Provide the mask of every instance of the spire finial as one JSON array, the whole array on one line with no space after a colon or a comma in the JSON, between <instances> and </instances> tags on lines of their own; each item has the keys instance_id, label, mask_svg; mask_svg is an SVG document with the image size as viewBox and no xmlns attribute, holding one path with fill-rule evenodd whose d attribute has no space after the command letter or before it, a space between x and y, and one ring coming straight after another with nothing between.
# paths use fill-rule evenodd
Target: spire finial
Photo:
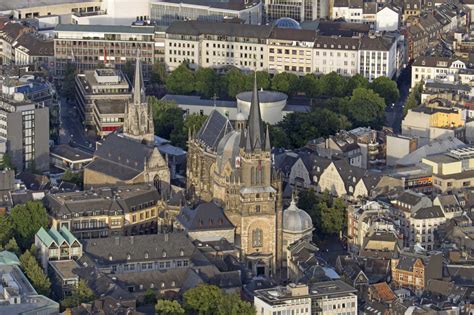
<instances>
[{"instance_id":1,"label":"spire finial","mask_svg":"<svg viewBox=\"0 0 474 315\"><path fill-rule=\"evenodd\" d=\"M144 100L143 77L140 58L140 50L137 49L136 63L135 70L134 85L133 94L134 104L141 104Z\"/></svg>"}]
</instances>

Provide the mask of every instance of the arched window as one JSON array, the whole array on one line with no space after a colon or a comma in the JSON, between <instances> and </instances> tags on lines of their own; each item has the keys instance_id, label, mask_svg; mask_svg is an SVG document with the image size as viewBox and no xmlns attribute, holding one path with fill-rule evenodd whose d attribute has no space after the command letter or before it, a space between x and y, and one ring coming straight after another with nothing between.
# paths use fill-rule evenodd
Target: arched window
<instances>
[{"instance_id":1,"label":"arched window","mask_svg":"<svg viewBox=\"0 0 474 315\"><path fill-rule=\"evenodd\" d=\"M145 252L144 256L146 256L143 258L148 259L149 257L149 256L148 252Z\"/></svg>"},{"instance_id":2,"label":"arched window","mask_svg":"<svg viewBox=\"0 0 474 315\"><path fill-rule=\"evenodd\" d=\"M131 259L131 255L129 254L127 254L127 260L130 260Z\"/></svg>"},{"instance_id":3,"label":"arched window","mask_svg":"<svg viewBox=\"0 0 474 315\"><path fill-rule=\"evenodd\" d=\"M252 246L255 247L262 247L263 241L263 233L261 229L258 228L252 231Z\"/></svg>"},{"instance_id":4,"label":"arched window","mask_svg":"<svg viewBox=\"0 0 474 315\"><path fill-rule=\"evenodd\" d=\"M113 259L112 255L109 255L109 261L112 261Z\"/></svg>"},{"instance_id":5,"label":"arched window","mask_svg":"<svg viewBox=\"0 0 474 315\"><path fill-rule=\"evenodd\" d=\"M180 249L180 256L184 256L184 252L183 249Z\"/></svg>"},{"instance_id":6,"label":"arched window","mask_svg":"<svg viewBox=\"0 0 474 315\"><path fill-rule=\"evenodd\" d=\"M162 255L162 257L167 257L167 255L166 251L163 250Z\"/></svg>"}]
</instances>

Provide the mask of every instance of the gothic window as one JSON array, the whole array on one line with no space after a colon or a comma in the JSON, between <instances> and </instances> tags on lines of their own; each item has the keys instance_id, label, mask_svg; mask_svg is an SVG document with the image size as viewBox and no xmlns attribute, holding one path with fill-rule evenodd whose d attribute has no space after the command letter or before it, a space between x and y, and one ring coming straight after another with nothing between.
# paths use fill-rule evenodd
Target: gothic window
<instances>
[{"instance_id":1,"label":"gothic window","mask_svg":"<svg viewBox=\"0 0 474 315\"><path fill-rule=\"evenodd\" d=\"M261 229L256 229L252 231L252 243L253 247L262 247L263 241L263 233Z\"/></svg>"},{"instance_id":2,"label":"gothic window","mask_svg":"<svg viewBox=\"0 0 474 315\"><path fill-rule=\"evenodd\" d=\"M256 208L256 213L260 213L261 211L260 205L257 205Z\"/></svg>"}]
</instances>

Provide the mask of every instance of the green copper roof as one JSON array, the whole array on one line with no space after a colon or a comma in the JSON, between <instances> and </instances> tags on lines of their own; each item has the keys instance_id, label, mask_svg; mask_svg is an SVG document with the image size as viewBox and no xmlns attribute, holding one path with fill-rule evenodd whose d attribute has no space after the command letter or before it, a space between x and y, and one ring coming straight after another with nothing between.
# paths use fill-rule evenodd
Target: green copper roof
<instances>
[{"instance_id":1,"label":"green copper roof","mask_svg":"<svg viewBox=\"0 0 474 315\"><path fill-rule=\"evenodd\" d=\"M0 265L20 265L19 259L18 258L14 253L7 251L4 251L0 252Z\"/></svg>"},{"instance_id":2,"label":"green copper roof","mask_svg":"<svg viewBox=\"0 0 474 315\"><path fill-rule=\"evenodd\" d=\"M50 247L52 243L56 243L55 241L46 230L42 227L41 227L39 231L36 234L37 237L48 247ZM58 245L57 243L56 245Z\"/></svg>"},{"instance_id":3,"label":"green copper roof","mask_svg":"<svg viewBox=\"0 0 474 315\"><path fill-rule=\"evenodd\" d=\"M66 242L67 243L65 239L56 229L52 228L49 231L49 235L55 240L58 245L60 245L64 242Z\"/></svg>"},{"instance_id":4,"label":"green copper roof","mask_svg":"<svg viewBox=\"0 0 474 315\"><path fill-rule=\"evenodd\" d=\"M71 246L75 241L79 242L75 236L64 226L62 226L60 230L60 232L62 235Z\"/></svg>"}]
</instances>

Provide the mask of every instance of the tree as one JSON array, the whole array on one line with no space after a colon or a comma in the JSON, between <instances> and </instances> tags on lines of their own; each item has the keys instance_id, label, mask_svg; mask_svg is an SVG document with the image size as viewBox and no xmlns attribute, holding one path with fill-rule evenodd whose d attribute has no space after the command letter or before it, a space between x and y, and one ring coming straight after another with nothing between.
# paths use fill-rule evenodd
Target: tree
<instances>
[{"instance_id":1,"label":"tree","mask_svg":"<svg viewBox=\"0 0 474 315\"><path fill-rule=\"evenodd\" d=\"M408 110L413 109L417 107L421 104L421 96L423 88L423 87L422 83L418 83L410 92L404 106L404 115L408 114Z\"/></svg>"},{"instance_id":2,"label":"tree","mask_svg":"<svg viewBox=\"0 0 474 315\"><path fill-rule=\"evenodd\" d=\"M359 74L355 74L357 75L352 76L347 82L345 95L347 96L352 95L353 90L360 87L364 88L368 88L369 87L369 83L368 79L363 76Z\"/></svg>"},{"instance_id":3,"label":"tree","mask_svg":"<svg viewBox=\"0 0 474 315\"><path fill-rule=\"evenodd\" d=\"M65 70L65 73L63 83L62 91L64 96L68 99L73 99L75 95L75 79L77 72L75 64L71 63L67 63Z\"/></svg>"},{"instance_id":4,"label":"tree","mask_svg":"<svg viewBox=\"0 0 474 315\"><path fill-rule=\"evenodd\" d=\"M94 293L87 284L85 280L82 279L78 282L77 286L73 287L72 291L70 296L65 297L61 302L62 307L67 308L73 308L83 303L86 303L94 300Z\"/></svg>"},{"instance_id":5,"label":"tree","mask_svg":"<svg viewBox=\"0 0 474 315\"><path fill-rule=\"evenodd\" d=\"M231 70L227 71L227 72L224 76L224 80L226 88L226 94L231 98L235 98L236 95L246 90L247 83L247 80L250 80L250 77L246 75L240 70L237 68L232 68Z\"/></svg>"},{"instance_id":6,"label":"tree","mask_svg":"<svg viewBox=\"0 0 474 315\"><path fill-rule=\"evenodd\" d=\"M158 315L180 315L185 314L185 311L179 303L175 300L165 300L161 299L159 300L158 300L155 306L155 310Z\"/></svg>"},{"instance_id":7,"label":"tree","mask_svg":"<svg viewBox=\"0 0 474 315\"><path fill-rule=\"evenodd\" d=\"M31 250L26 250L20 257L20 262L23 270L30 281L32 285L39 294L45 295L49 295L51 286L50 280L39 265L34 255Z\"/></svg>"},{"instance_id":8,"label":"tree","mask_svg":"<svg viewBox=\"0 0 474 315\"><path fill-rule=\"evenodd\" d=\"M209 116L204 115L200 115L195 113L193 114L187 115L184 121L184 127L185 129L183 133L187 135L190 130L194 130L196 132L200 129L208 117Z\"/></svg>"},{"instance_id":9,"label":"tree","mask_svg":"<svg viewBox=\"0 0 474 315\"><path fill-rule=\"evenodd\" d=\"M9 216L5 214L0 214L0 246L4 245L10 240L13 235L13 225L11 220Z\"/></svg>"},{"instance_id":10,"label":"tree","mask_svg":"<svg viewBox=\"0 0 474 315\"><path fill-rule=\"evenodd\" d=\"M321 89L320 82L318 78L312 74L308 74L300 78L300 84L299 82L300 91L304 93L307 97L316 98L314 97L319 97L321 94Z\"/></svg>"},{"instance_id":11,"label":"tree","mask_svg":"<svg viewBox=\"0 0 474 315\"><path fill-rule=\"evenodd\" d=\"M154 63L151 70L150 77L150 82L154 84L164 84L166 80L166 73L167 75L165 63L160 62L158 63Z\"/></svg>"},{"instance_id":12,"label":"tree","mask_svg":"<svg viewBox=\"0 0 474 315\"><path fill-rule=\"evenodd\" d=\"M270 142L272 146L272 147L279 148L292 148L289 138L285 132L280 126L272 125L268 125L269 129L270 137Z\"/></svg>"},{"instance_id":13,"label":"tree","mask_svg":"<svg viewBox=\"0 0 474 315\"><path fill-rule=\"evenodd\" d=\"M217 315L255 315L256 312L254 306L250 303L242 300L238 294L234 293L235 294L226 294L223 296L218 304L217 311Z\"/></svg>"},{"instance_id":14,"label":"tree","mask_svg":"<svg viewBox=\"0 0 474 315\"><path fill-rule=\"evenodd\" d=\"M346 89L347 91L346 85L347 83L345 78L335 72L331 72L331 73L324 75L320 77L321 90L321 94L328 97L341 97L346 96Z\"/></svg>"},{"instance_id":15,"label":"tree","mask_svg":"<svg viewBox=\"0 0 474 315\"><path fill-rule=\"evenodd\" d=\"M189 69L187 63L183 63L179 66L169 74L166 80L166 87L169 92L176 94L190 94L194 89L194 84L195 80L193 71Z\"/></svg>"},{"instance_id":16,"label":"tree","mask_svg":"<svg viewBox=\"0 0 474 315\"><path fill-rule=\"evenodd\" d=\"M20 255L21 252L19 247L15 239L16 238L11 238L5 246L4 249L11 252L15 253L17 256Z\"/></svg>"},{"instance_id":17,"label":"tree","mask_svg":"<svg viewBox=\"0 0 474 315\"><path fill-rule=\"evenodd\" d=\"M62 180L68 182L73 183L79 186L81 186L83 182L83 178L80 173L73 173L72 171L68 170L67 169L62 177Z\"/></svg>"},{"instance_id":18,"label":"tree","mask_svg":"<svg viewBox=\"0 0 474 315\"><path fill-rule=\"evenodd\" d=\"M158 100L154 97L149 97L149 103L152 108L155 127L155 134L163 138L171 140L174 144L184 148L186 142L187 136L184 132L184 124L183 111L174 102Z\"/></svg>"},{"instance_id":19,"label":"tree","mask_svg":"<svg viewBox=\"0 0 474 315\"><path fill-rule=\"evenodd\" d=\"M384 121L385 107L384 99L382 98L372 90L363 88L358 88L353 91L352 96L349 102L348 114L351 121L354 125L354 127L365 126L370 126L374 128L382 127Z\"/></svg>"},{"instance_id":20,"label":"tree","mask_svg":"<svg viewBox=\"0 0 474 315\"><path fill-rule=\"evenodd\" d=\"M271 85L273 90L279 91L285 93L290 96L292 96L296 94L298 90L298 86L299 80L298 78L295 74L284 72L280 73L278 73L274 75Z\"/></svg>"},{"instance_id":21,"label":"tree","mask_svg":"<svg viewBox=\"0 0 474 315\"><path fill-rule=\"evenodd\" d=\"M265 71L257 71L257 85L259 89L262 89L267 90L271 88L271 79L269 73ZM249 89L250 91L253 87L253 79L252 81L252 85L250 89Z\"/></svg>"},{"instance_id":22,"label":"tree","mask_svg":"<svg viewBox=\"0 0 474 315\"><path fill-rule=\"evenodd\" d=\"M155 304L157 301L155 291L154 293L153 289L150 288L146 290L144 297L144 304L146 305L151 304Z\"/></svg>"},{"instance_id":23,"label":"tree","mask_svg":"<svg viewBox=\"0 0 474 315\"><path fill-rule=\"evenodd\" d=\"M397 102L400 96L398 88L396 82L387 77L379 77L374 80L370 86L370 88L385 100L385 104L388 105Z\"/></svg>"},{"instance_id":24,"label":"tree","mask_svg":"<svg viewBox=\"0 0 474 315\"><path fill-rule=\"evenodd\" d=\"M29 201L24 204L19 204L12 208L10 216L13 227L14 236L20 246L23 250L29 248L33 242L35 233L42 227L47 228L49 222L47 212L43 205L37 201Z\"/></svg>"},{"instance_id":25,"label":"tree","mask_svg":"<svg viewBox=\"0 0 474 315\"><path fill-rule=\"evenodd\" d=\"M195 78L194 87L195 91L202 95L202 96L206 98L210 98L218 94L218 84L219 80L218 76L214 70L210 68L199 68L195 73Z\"/></svg>"},{"instance_id":26,"label":"tree","mask_svg":"<svg viewBox=\"0 0 474 315\"><path fill-rule=\"evenodd\" d=\"M184 292L184 304L187 311L194 312L198 314L216 314L218 306L218 301L221 301L223 292L216 286L203 284Z\"/></svg>"},{"instance_id":27,"label":"tree","mask_svg":"<svg viewBox=\"0 0 474 315\"><path fill-rule=\"evenodd\" d=\"M2 159L1 168L2 170L7 169L15 170L15 167L12 161L11 157L8 153L4 153Z\"/></svg>"}]
</instances>

